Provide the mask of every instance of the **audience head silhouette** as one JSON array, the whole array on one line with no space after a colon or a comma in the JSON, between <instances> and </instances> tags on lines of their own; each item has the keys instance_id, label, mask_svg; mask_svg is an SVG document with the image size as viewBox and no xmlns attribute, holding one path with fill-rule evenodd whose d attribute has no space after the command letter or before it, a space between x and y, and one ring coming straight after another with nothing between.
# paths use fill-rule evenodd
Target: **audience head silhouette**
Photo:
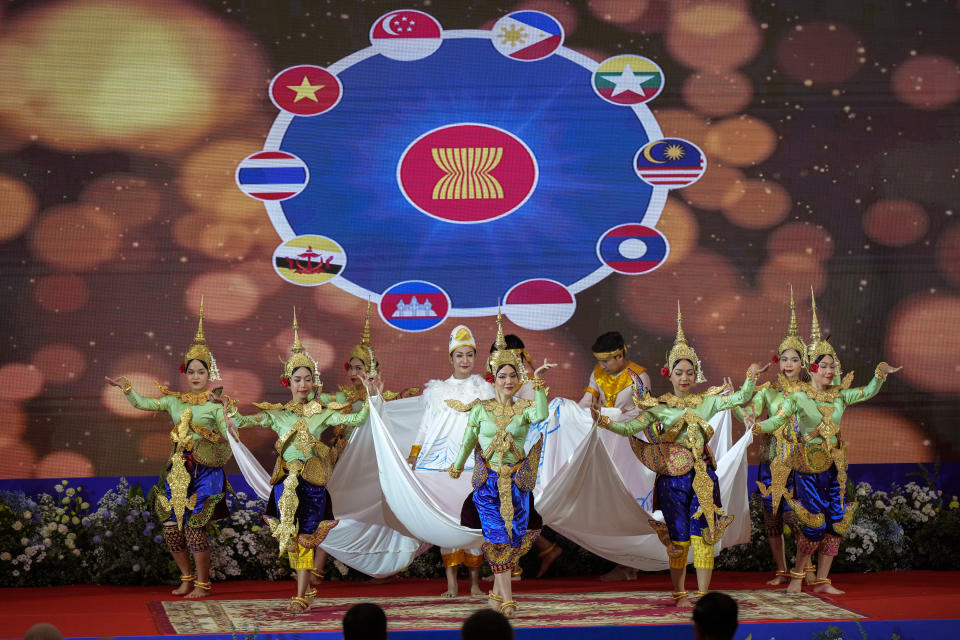
<instances>
[{"instance_id":1,"label":"audience head silhouette","mask_svg":"<svg viewBox=\"0 0 960 640\"><path fill-rule=\"evenodd\" d=\"M738 609L736 601L728 595L718 592L710 592L699 599L694 607L692 616L694 631L695 640L732 640L738 625Z\"/></svg>"},{"instance_id":2,"label":"audience head silhouette","mask_svg":"<svg viewBox=\"0 0 960 640\"><path fill-rule=\"evenodd\" d=\"M491 609L482 609L475 612L464 621L461 630L461 640L513 640L513 629L506 617L500 613Z\"/></svg>"},{"instance_id":3,"label":"audience head silhouette","mask_svg":"<svg viewBox=\"0 0 960 640\"><path fill-rule=\"evenodd\" d=\"M24 636L24 640L63 640L63 636L59 629L53 625L48 623L38 623L29 628Z\"/></svg>"},{"instance_id":4,"label":"audience head silhouette","mask_svg":"<svg viewBox=\"0 0 960 640\"><path fill-rule=\"evenodd\" d=\"M383 609L374 603L360 603L351 607L344 616L342 621L343 635L344 640L387 640L387 620Z\"/></svg>"}]
</instances>

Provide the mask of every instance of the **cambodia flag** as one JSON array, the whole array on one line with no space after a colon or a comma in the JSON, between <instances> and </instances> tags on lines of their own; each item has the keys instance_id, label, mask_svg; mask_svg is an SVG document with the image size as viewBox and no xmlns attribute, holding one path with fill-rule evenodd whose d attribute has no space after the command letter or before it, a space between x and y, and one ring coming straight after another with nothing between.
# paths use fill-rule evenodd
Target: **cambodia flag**
<instances>
[{"instance_id":1,"label":"cambodia flag","mask_svg":"<svg viewBox=\"0 0 960 640\"><path fill-rule=\"evenodd\" d=\"M500 53L512 59L528 61L540 60L549 56L563 45L564 34L561 24L553 17L543 12L529 10L511 13L498 20L492 30L492 40L495 47Z\"/></svg>"},{"instance_id":2,"label":"cambodia flag","mask_svg":"<svg viewBox=\"0 0 960 640\"><path fill-rule=\"evenodd\" d=\"M397 329L410 332L426 331L442 323L449 313L450 303L448 294L432 283L421 281L405 281L392 286L382 295L379 305L379 312L385 322Z\"/></svg>"},{"instance_id":3,"label":"cambodia flag","mask_svg":"<svg viewBox=\"0 0 960 640\"><path fill-rule=\"evenodd\" d=\"M300 193L306 186L309 180L309 174L307 166L301 159L291 153L276 151L263 151L249 156L242 161L236 170L235 179L240 189L250 197L261 200L276 201L288 199Z\"/></svg>"},{"instance_id":4,"label":"cambodia flag","mask_svg":"<svg viewBox=\"0 0 960 640\"><path fill-rule=\"evenodd\" d=\"M597 253L601 261L610 268L622 274L635 275L652 271L664 262L668 253L668 244L665 237L656 229L642 225L632 223L617 226L607 231L598 242Z\"/></svg>"}]
</instances>

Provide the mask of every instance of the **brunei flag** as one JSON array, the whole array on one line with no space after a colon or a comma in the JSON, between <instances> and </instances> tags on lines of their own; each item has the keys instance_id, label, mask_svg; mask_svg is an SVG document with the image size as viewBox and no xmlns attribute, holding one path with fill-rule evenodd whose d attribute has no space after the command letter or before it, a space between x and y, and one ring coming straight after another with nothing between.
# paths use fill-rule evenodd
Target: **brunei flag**
<instances>
[{"instance_id":1,"label":"brunei flag","mask_svg":"<svg viewBox=\"0 0 960 640\"><path fill-rule=\"evenodd\" d=\"M633 55L619 55L602 62L593 75L593 86L596 93L605 100L614 104L628 106L642 104L655 98L663 88L664 77L659 65L644 57Z\"/></svg>"}]
</instances>

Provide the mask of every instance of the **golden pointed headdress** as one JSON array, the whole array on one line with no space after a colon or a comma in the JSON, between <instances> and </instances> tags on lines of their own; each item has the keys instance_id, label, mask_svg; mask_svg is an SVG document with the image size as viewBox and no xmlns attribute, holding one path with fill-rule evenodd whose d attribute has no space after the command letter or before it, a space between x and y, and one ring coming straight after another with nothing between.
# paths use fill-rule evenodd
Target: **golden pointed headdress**
<instances>
[{"instance_id":1,"label":"golden pointed headdress","mask_svg":"<svg viewBox=\"0 0 960 640\"><path fill-rule=\"evenodd\" d=\"M502 326L502 318L499 298L498 300L497 329L497 335L494 348L488 359L487 366L488 371L495 375L501 367L508 365L512 366L520 377L524 376L524 372L521 360L515 352L506 347Z\"/></svg>"},{"instance_id":2,"label":"golden pointed headdress","mask_svg":"<svg viewBox=\"0 0 960 640\"><path fill-rule=\"evenodd\" d=\"M777 356L781 356L785 350L796 350L802 361L806 353L806 346L799 336L798 324L796 314L794 296L792 285L790 287L790 307L791 315L790 322L786 336L779 345L777 351Z\"/></svg>"},{"instance_id":3,"label":"golden pointed headdress","mask_svg":"<svg viewBox=\"0 0 960 640\"><path fill-rule=\"evenodd\" d=\"M210 376L210 381L220 381L221 379L219 370L215 359L206 344L203 323L204 306L203 297L201 297L201 301L197 328L193 342L184 355L183 364L184 370L190 361L196 359L204 362L207 366Z\"/></svg>"},{"instance_id":4,"label":"golden pointed headdress","mask_svg":"<svg viewBox=\"0 0 960 640\"><path fill-rule=\"evenodd\" d=\"M371 376L375 376L378 370L379 365L371 343L370 320L370 300L366 308L365 320L360 344L354 347L349 356L348 361L354 358L361 360L364 363L366 372Z\"/></svg>"},{"instance_id":5,"label":"golden pointed headdress","mask_svg":"<svg viewBox=\"0 0 960 640\"><path fill-rule=\"evenodd\" d=\"M817 359L825 355L829 355L833 358L835 365L835 374L838 379L841 373L840 361L832 345L826 340L822 338L820 327L816 312L816 304L812 285L811 287L811 307L812 313L810 342L807 348L807 355L806 364L808 368L811 364L816 363Z\"/></svg>"},{"instance_id":6,"label":"golden pointed headdress","mask_svg":"<svg viewBox=\"0 0 960 640\"><path fill-rule=\"evenodd\" d=\"M682 316L678 300L677 307L677 331L675 340L673 346L667 355L666 367L671 371L673 367L679 360L685 359L691 361L694 366L696 374L696 382L701 383L706 381L699 358L693 348L688 344L682 328Z\"/></svg>"},{"instance_id":7,"label":"golden pointed headdress","mask_svg":"<svg viewBox=\"0 0 960 640\"><path fill-rule=\"evenodd\" d=\"M315 377L318 373L318 367L316 362L304 347L299 337L298 326L295 307L294 306L293 318L294 342L290 350L291 355L286 361L284 367L284 377L289 379L296 370L301 367L305 367L309 369Z\"/></svg>"}]
</instances>

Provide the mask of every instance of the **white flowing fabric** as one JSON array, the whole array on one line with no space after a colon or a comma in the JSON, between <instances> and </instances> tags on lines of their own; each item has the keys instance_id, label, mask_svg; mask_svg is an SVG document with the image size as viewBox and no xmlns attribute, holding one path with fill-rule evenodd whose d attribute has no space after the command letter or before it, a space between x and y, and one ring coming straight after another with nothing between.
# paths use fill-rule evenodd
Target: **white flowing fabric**
<instances>
[{"instance_id":1,"label":"white flowing fabric","mask_svg":"<svg viewBox=\"0 0 960 640\"><path fill-rule=\"evenodd\" d=\"M320 546L332 556L346 565L372 577L384 577L395 574L407 567L415 557L430 547L423 547L419 541L403 535L389 527L366 523L351 517L350 503L345 511L340 511L340 495L334 505L337 511L346 514L339 517L339 522L328 534ZM271 492L270 475L242 442L235 438L232 433L228 439L233 454L244 478L261 499L268 500ZM357 514L362 516L368 509L368 504L353 505ZM339 465L334 469L333 478L337 476ZM350 449L348 445L344 460L349 455Z\"/></svg>"}]
</instances>

